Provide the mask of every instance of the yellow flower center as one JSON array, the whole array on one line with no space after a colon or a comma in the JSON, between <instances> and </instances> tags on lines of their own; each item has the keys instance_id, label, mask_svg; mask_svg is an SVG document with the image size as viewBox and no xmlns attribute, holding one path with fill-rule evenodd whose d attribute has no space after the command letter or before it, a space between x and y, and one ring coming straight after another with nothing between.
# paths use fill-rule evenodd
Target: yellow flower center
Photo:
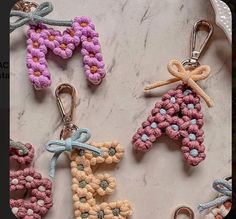
<instances>
[{"instance_id":1,"label":"yellow flower center","mask_svg":"<svg viewBox=\"0 0 236 219\"><path fill-rule=\"evenodd\" d=\"M97 66L91 66L90 71L91 69L91 73L96 73L98 69Z\"/></svg>"},{"instance_id":2,"label":"yellow flower center","mask_svg":"<svg viewBox=\"0 0 236 219\"><path fill-rule=\"evenodd\" d=\"M41 72L40 71L36 71L32 74L37 77L41 76Z\"/></svg>"},{"instance_id":3,"label":"yellow flower center","mask_svg":"<svg viewBox=\"0 0 236 219\"><path fill-rule=\"evenodd\" d=\"M55 40L55 36L53 35L51 35L48 37L49 41L54 41Z\"/></svg>"},{"instance_id":4,"label":"yellow flower center","mask_svg":"<svg viewBox=\"0 0 236 219\"><path fill-rule=\"evenodd\" d=\"M89 24L87 22L83 22L79 24L83 27L85 27Z\"/></svg>"}]
</instances>

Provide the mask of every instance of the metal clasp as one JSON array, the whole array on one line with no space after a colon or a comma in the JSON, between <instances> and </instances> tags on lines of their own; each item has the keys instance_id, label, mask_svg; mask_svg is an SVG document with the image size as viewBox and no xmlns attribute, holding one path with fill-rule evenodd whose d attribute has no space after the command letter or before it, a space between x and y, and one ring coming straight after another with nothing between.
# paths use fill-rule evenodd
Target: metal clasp
<instances>
[{"instance_id":1,"label":"metal clasp","mask_svg":"<svg viewBox=\"0 0 236 219\"><path fill-rule=\"evenodd\" d=\"M61 114L64 125L62 130L60 134L60 139L64 139L68 138L71 134L73 130L77 130L78 128L77 126L72 123L74 110L75 106L76 102L75 104L76 91L74 87L69 84L61 84L56 88L55 93L57 104ZM69 112L66 112L61 99L60 96L60 95L64 93L69 94L71 97L71 103Z\"/></svg>"},{"instance_id":2,"label":"metal clasp","mask_svg":"<svg viewBox=\"0 0 236 219\"><path fill-rule=\"evenodd\" d=\"M25 0L20 0L13 6L13 10L16 10L28 13L31 12L32 8L37 8L38 6L38 4L34 2L24 1Z\"/></svg>"},{"instance_id":3,"label":"metal clasp","mask_svg":"<svg viewBox=\"0 0 236 219\"><path fill-rule=\"evenodd\" d=\"M194 213L192 209L186 206L180 206L182 207L178 207L175 211L174 214L174 218L172 219L178 219L178 216L181 214L186 214L189 218L190 219L194 219Z\"/></svg>"},{"instance_id":4,"label":"metal clasp","mask_svg":"<svg viewBox=\"0 0 236 219\"><path fill-rule=\"evenodd\" d=\"M193 27L191 39L191 57L188 59L183 61L182 63L185 67L187 65L195 68L200 65L199 61L198 61L201 54L204 48L206 47L207 43L212 35L213 31L213 26L208 21L204 20L200 20L196 22ZM201 27L205 27L208 34L202 44L198 50L196 48L196 43L197 33Z\"/></svg>"}]
</instances>

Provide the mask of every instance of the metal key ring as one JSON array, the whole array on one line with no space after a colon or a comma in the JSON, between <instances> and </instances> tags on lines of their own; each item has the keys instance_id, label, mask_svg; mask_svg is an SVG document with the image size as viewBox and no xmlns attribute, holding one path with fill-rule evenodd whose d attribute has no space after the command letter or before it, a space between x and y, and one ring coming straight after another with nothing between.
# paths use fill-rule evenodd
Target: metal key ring
<instances>
[{"instance_id":1,"label":"metal key ring","mask_svg":"<svg viewBox=\"0 0 236 219\"><path fill-rule=\"evenodd\" d=\"M174 218L172 219L178 219L178 217L180 214L184 214L190 217L188 218L190 219L194 219L194 213L192 209L186 206L180 206L182 207L178 207L175 211L174 214Z\"/></svg>"}]
</instances>

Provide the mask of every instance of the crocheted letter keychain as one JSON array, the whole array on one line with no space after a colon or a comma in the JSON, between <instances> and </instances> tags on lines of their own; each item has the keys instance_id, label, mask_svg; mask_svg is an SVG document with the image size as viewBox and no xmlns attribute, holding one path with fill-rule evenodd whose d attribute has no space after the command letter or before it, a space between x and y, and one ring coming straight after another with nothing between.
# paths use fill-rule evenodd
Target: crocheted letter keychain
<instances>
[{"instance_id":1,"label":"crocheted letter keychain","mask_svg":"<svg viewBox=\"0 0 236 219\"><path fill-rule=\"evenodd\" d=\"M205 210L210 210L210 211L206 216L205 214L204 219L223 219L229 212L231 208L232 202L232 182L231 177L227 179L218 179L213 182L213 188L219 193L219 197L212 201L207 203L201 204L198 207L199 211L202 212Z\"/></svg>"},{"instance_id":2,"label":"crocheted letter keychain","mask_svg":"<svg viewBox=\"0 0 236 219\"><path fill-rule=\"evenodd\" d=\"M145 90L148 90L165 85L179 81L182 81L182 84L178 85L174 90L170 90L162 97L161 101L156 103L147 119L137 131L133 137L132 142L136 150L147 151L162 134L166 134L172 139L176 140L181 139L182 141L182 145L181 149L188 164L195 166L205 159L205 148L203 144L203 132L202 128L203 124L203 115L201 111L200 96L204 99L209 107L213 107L213 102L199 86L194 82L207 78L210 72L210 67L206 65L200 65L198 59L205 45L212 34L213 30L213 26L206 21L201 20L195 23L193 30L192 49L192 57L189 59L181 63L176 60L171 60L167 67L170 74L174 76L174 78L146 86ZM195 50L196 38L196 34L200 26L206 26L208 29L208 34L204 42L199 51Z\"/></svg>"},{"instance_id":3,"label":"crocheted letter keychain","mask_svg":"<svg viewBox=\"0 0 236 219\"><path fill-rule=\"evenodd\" d=\"M16 161L21 167L21 169L16 171L11 169L10 174L10 192L11 196L10 201L10 206L14 215L18 218L25 219L41 219L48 211L52 207L53 203L52 196L52 184L50 180L46 178L42 178L41 174L37 172L32 168L26 166L31 165L34 155L34 149L30 143L24 144L10 140L10 162ZM21 198L13 199L14 193L19 192L18 191L25 192L24 197L30 192L29 200L25 200Z\"/></svg>"},{"instance_id":4,"label":"crocheted letter keychain","mask_svg":"<svg viewBox=\"0 0 236 219\"><path fill-rule=\"evenodd\" d=\"M108 203L104 202L99 205L96 201L95 196L103 196L112 194L116 185L114 178L108 174L101 174L95 175L93 167L98 164L104 163L108 164L117 163L123 158L124 151L121 145L117 141L100 143L89 142L91 135L87 129L78 127L72 123L72 117L75 104L75 90L70 84L61 84L56 90L56 94L58 105L62 115L64 123L64 126L61 133L61 140L57 140L49 141L46 145L47 150L52 153L55 153L51 161L50 172L50 176L54 178L55 172L56 162L60 155L62 153L67 151L72 153L70 157L71 161L72 187L74 206L75 219L127 219L132 213L131 207L128 201L120 201ZM71 94L72 99L71 109L69 114L66 114L59 96L63 91Z\"/></svg>"},{"instance_id":5,"label":"crocheted letter keychain","mask_svg":"<svg viewBox=\"0 0 236 219\"><path fill-rule=\"evenodd\" d=\"M17 21L10 23L10 28L11 32L19 27L29 23L29 29L27 35L27 63L29 78L36 89L40 89L48 87L51 85L51 75L48 69L46 54L51 50L54 54L59 56L64 59L69 59L73 54L73 52L80 44L82 48L81 53L83 57L83 61L86 78L93 84L96 85L100 84L105 74L104 64L101 52L101 48L98 37L99 36L95 29L95 26L89 17L77 17L69 21L52 20L44 17L54 10L51 2L45 2L39 5L28 2L21 1L15 6L15 10L11 11L10 17L17 17ZM45 24L59 26L68 26L68 28L62 32L46 26ZM35 10L31 9L35 8Z\"/></svg>"}]
</instances>

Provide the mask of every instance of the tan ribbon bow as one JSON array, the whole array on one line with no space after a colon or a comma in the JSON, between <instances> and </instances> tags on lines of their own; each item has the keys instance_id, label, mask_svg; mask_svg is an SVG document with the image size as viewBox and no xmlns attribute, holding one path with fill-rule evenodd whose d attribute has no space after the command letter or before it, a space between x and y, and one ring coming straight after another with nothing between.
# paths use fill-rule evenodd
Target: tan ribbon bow
<instances>
[{"instance_id":1,"label":"tan ribbon bow","mask_svg":"<svg viewBox=\"0 0 236 219\"><path fill-rule=\"evenodd\" d=\"M214 103L212 99L199 87L195 81L206 79L210 74L210 67L207 65L203 65L196 68L192 70L186 70L182 64L177 60L172 60L167 64L168 71L175 77L165 81L161 81L153 84L147 85L144 90L149 90L165 85L176 82L182 80L184 84L186 84L190 87L199 95L204 99L208 106L209 107L213 107Z\"/></svg>"}]
</instances>

